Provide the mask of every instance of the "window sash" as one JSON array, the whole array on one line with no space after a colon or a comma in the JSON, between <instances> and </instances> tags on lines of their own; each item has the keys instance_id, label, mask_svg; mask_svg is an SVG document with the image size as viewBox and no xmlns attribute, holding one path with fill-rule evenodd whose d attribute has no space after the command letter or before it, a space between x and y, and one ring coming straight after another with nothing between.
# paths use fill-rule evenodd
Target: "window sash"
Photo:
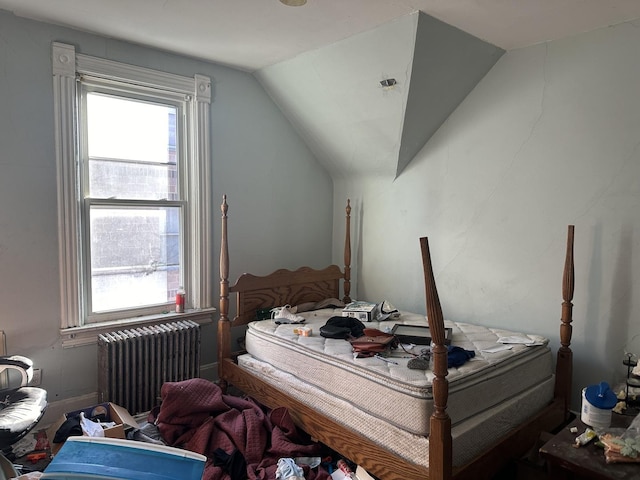
<instances>
[{"instance_id":1,"label":"window sash","mask_svg":"<svg viewBox=\"0 0 640 480\"><path fill-rule=\"evenodd\" d=\"M98 323L117 319L164 313L173 310L173 300L169 298L163 301L159 300L147 305L115 307L111 310L105 309L97 310L94 306L94 295L96 295L94 280L96 273L93 266L91 231L90 225L92 220L91 212L98 209L113 210L122 212L128 209L143 211L154 211L166 209L175 209L180 218L179 223L183 226L178 233L179 237L178 254L179 261L176 266L159 264L142 275L144 277L177 268L179 272L179 276L175 288L186 285L191 286L189 281L190 263L184 252L189 229L184 220L185 214L188 208L185 202L177 201L154 201L108 200L85 198L84 203L85 218L83 267L84 281L83 297L85 303L82 308L86 314L86 324ZM103 267L103 271L116 270L119 267Z\"/></svg>"},{"instance_id":2,"label":"window sash","mask_svg":"<svg viewBox=\"0 0 640 480\"><path fill-rule=\"evenodd\" d=\"M188 189L185 179L189 170L189 152L187 148L188 142L182 140L189 130L184 113L190 110L191 96L180 95L152 88L120 83L91 76L81 76L78 83L78 95L80 102L78 118L80 133L79 155L80 159L78 176L84 204L80 221L80 228L83 233L83 241L80 246L81 277L83 281L81 285L81 314L86 324L97 323L117 319L162 313L170 310L170 301L145 305L117 308L110 311L96 311L94 307L96 293L92 265L91 209L95 206L124 206L118 199L104 199L99 201L90 194L90 170L88 116L88 94L102 94L125 100L138 101L174 107L180 120L176 122L177 152L178 197L183 199ZM180 224L180 278L178 283L190 291L192 286L190 265L193 263L184 246L190 244L188 215L182 214ZM171 203L150 199L127 203L129 206L148 207L152 208ZM188 212L188 201L181 201L180 209Z\"/></svg>"}]
</instances>

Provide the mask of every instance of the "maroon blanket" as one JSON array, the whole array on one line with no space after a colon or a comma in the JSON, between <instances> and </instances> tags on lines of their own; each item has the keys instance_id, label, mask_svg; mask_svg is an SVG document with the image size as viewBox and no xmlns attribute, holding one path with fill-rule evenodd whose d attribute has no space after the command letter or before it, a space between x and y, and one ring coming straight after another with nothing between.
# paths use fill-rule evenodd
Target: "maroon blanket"
<instances>
[{"instance_id":1,"label":"maroon blanket","mask_svg":"<svg viewBox=\"0 0 640 480\"><path fill-rule=\"evenodd\" d=\"M219 448L229 455L237 450L243 455L247 465L247 478L251 480L271 480L275 478L278 458L321 456L321 444L309 442L296 428L286 408L282 407L267 412L252 400L223 394L221 389L213 383L203 379L192 379L187 381L165 383L161 390L162 403L155 419L152 413L149 422L155 421L164 439L168 444L202 454L208 457L202 480L228 480L232 477L220 466L214 465L214 452ZM329 474L319 466L316 472L304 466L305 477L309 480L321 480L330 479Z\"/></svg>"}]
</instances>

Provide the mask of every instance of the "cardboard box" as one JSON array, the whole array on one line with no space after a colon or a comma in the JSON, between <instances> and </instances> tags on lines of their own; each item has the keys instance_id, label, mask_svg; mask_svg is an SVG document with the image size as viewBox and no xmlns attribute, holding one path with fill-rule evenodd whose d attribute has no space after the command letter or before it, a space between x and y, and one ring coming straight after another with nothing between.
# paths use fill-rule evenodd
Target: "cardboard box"
<instances>
[{"instance_id":1,"label":"cardboard box","mask_svg":"<svg viewBox=\"0 0 640 480\"><path fill-rule=\"evenodd\" d=\"M53 440L57 431L64 423L67 419L78 415L83 411L86 418L93 418L100 415L107 422L114 422L115 426L103 429L105 437L126 439L126 430L133 428L138 428L138 423L125 408L110 402L92 406L84 409L68 412L62 416L47 429L47 436L51 449L51 453L55 455L60 449L64 443L54 443Z\"/></svg>"},{"instance_id":2,"label":"cardboard box","mask_svg":"<svg viewBox=\"0 0 640 480\"><path fill-rule=\"evenodd\" d=\"M345 306L342 312L342 316L355 318L362 322L366 322L375 321L380 315L380 305L375 303L360 301L354 301Z\"/></svg>"}]
</instances>

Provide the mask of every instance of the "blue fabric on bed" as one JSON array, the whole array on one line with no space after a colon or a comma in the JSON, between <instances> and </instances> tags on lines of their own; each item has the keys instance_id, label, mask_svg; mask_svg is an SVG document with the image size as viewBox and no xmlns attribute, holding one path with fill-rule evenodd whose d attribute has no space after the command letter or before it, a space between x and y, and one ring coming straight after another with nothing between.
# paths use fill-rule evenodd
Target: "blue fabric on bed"
<instances>
[{"instance_id":1,"label":"blue fabric on bed","mask_svg":"<svg viewBox=\"0 0 640 480\"><path fill-rule=\"evenodd\" d=\"M475 357L475 351L467 350L460 347L449 345L448 348L448 368L457 367L462 365L468 360Z\"/></svg>"}]
</instances>

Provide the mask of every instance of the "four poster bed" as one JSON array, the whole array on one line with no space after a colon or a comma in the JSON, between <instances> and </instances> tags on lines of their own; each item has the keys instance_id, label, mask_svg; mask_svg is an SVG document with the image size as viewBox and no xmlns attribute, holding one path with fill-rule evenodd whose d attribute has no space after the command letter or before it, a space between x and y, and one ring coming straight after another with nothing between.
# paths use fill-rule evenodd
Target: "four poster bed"
<instances>
[{"instance_id":1,"label":"four poster bed","mask_svg":"<svg viewBox=\"0 0 640 480\"><path fill-rule=\"evenodd\" d=\"M220 313L218 332L219 377L222 388L232 384L268 408L286 406L298 426L314 438L383 480L488 478L511 459L519 457L535 444L540 432L554 430L568 419L572 370L572 353L570 347L573 286L573 226L569 226L562 290L563 296L559 349L553 371L553 357L546 338L444 320L436 290L427 237L420 240L424 273L428 325L431 332L432 367L426 371L407 368L412 355L391 357L390 362L375 358L354 358L349 341L321 337L318 330L330 317L341 315L341 303L350 303L350 204L346 208L345 271L335 265L319 270L303 267L295 271L281 269L267 276L241 275L233 285L229 285L229 245L227 235L227 204L225 195L222 206ZM272 320L256 321L256 311L284 305L300 306L312 336L297 335L294 330L298 325L278 324ZM445 328L452 330L452 343L476 354L462 365L449 368L447 364L448 349L445 343ZM365 326L385 330L396 323L426 326L425 316L402 311L397 319L369 323ZM246 351L233 352L231 328L246 325ZM229 296L232 292L236 297L236 317L229 319ZM497 341L516 338L515 342L505 346ZM315 303L323 308L309 309ZM505 348L492 351L498 344Z\"/></svg>"}]
</instances>

